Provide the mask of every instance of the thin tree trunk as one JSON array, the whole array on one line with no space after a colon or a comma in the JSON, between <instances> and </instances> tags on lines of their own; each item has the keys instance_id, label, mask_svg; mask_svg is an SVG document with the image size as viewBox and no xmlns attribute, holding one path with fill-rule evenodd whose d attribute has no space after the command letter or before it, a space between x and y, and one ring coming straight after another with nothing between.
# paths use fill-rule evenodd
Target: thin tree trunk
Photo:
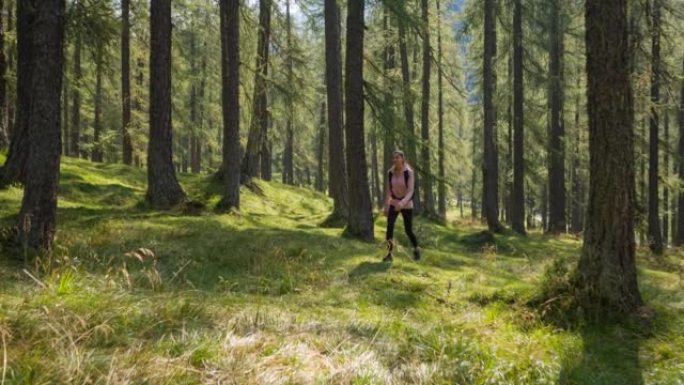
<instances>
[{"instance_id":1,"label":"thin tree trunk","mask_svg":"<svg viewBox=\"0 0 684 385\"><path fill-rule=\"evenodd\" d=\"M444 105L443 94L442 47L441 22L441 17L440 0L436 0L437 20L437 47L438 87L438 174L439 178L438 187L438 215L442 220L446 220L447 209L446 204L446 188L445 179L446 177L444 159L445 154L444 147Z\"/></svg>"},{"instance_id":2,"label":"thin tree trunk","mask_svg":"<svg viewBox=\"0 0 684 385\"><path fill-rule=\"evenodd\" d=\"M20 110L27 122L28 151L26 184L18 221L18 241L26 247L50 250L55 232L61 146L60 117L61 109L60 102L63 65L63 51L65 24L65 0L23 0L18 2L18 18L23 20L23 28L17 32L19 45L27 45L31 47L27 65L17 67L20 72L28 71L33 82L20 84L29 88L24 91L30 98L29 108ZM41 20L29 28L26 20Z\"/></svg>"},{"instance_id":3,"label":"thin tree trunk","mask_svg":"<svg viewBox=\"0 0 684 385\"><path fill-rule=\"evenodd\" d=\"M63 77L62 88L62 144L63 149L62 152L63 155L69 155L69 122L70 118L69 99L69 86L68 77L66 73L68 71L64 71ZM66 68L68 64L65 56L65 58L62 65ZM65 54L68 49L65 42Z\"/></svg>"},{"instance_id":4,"label":"thin tree trunk","mask_svg":"<svg viewBox=\"0 0 684 385\"><path fill-rule=\"evenodd\" d=\"M82 38L80 34L77 34L73 55L73 72L74 86L72 90L72 105L70 133L70 155L76 157L81 156L80 137L80 119L81 97L80 91L82 75L81 59L82 43Z\"/></svg>"},{"instance_id":5,"label":"thin tree trunk","mask_svg":"<svg viewBox=\"0 0 684 385\"><path fill-rule=\"evenodd\" d=\"M345 128L346 140L347 169L349 184L349 213L345 235L370 241L374 239L373 229L372 206L369 190L365 152L364 127L363 68L364 36L364 0L348 0L346 52L359 54L350 54L346 56L345 96L345 114L347 119Z\"/></svg>"},{"instance_id":6,"label":"thin tree trunk","mask_svg":"<svg viewBox=\"0 0 684 385\"><path fill-rule=\"evenodd\" d=\"M431 163L430 150L429 121L430 99L431 53L429 27L429 12L427 0L421 0L422 27L423 31L422 41L423 45L422 86L421 109L421 165L423 180L424 211L429 215L436 216L432 187Z\"/></svg>"},{"instance_id":7,"label":"thin tree trunk","mask_svg":"<svg viewBox=\"0 0 684 385\"><path fill-rule=\"evenodd\" d=\"M572 164L571 175L572 183L571 218L570 228L571 232L577 234L581 232L583 227L582 212L583 191L579 173L580 163L580 140L581 136L580 117L580 112L581 106L579 93L578 93L575 100L574 123L575 134L573 142ZM579 89L579 75L578 73L577 83Z\"/></svg>"},{"instance_id":8,"label":"thin tree trunk","mask_svg":"<svg viewBox=\"0 0 684 385\"><path fill-rule=\"evenodd\" d=\"M5 54L5 27L3 17L0 17L0 149L4 149L8 147L9 143L8 120L6 115L7 111L6 105L7 103L6 80L7 68L7 62ZM4 14L4 4L3 0L0 0L0 15Z\"/></svg>"},{"instance_id":9,"label":"thin tree trunk","mask_svg":"<svg viewBox=\"0 0 684 385\"><path fill-rule=\"evenodd\" d=\"M384 109L385 115L383 129L384 134L383 143L383 161L382 174L383 188L383 198L386 194L389 187L389 183L386 172L390 169L392 162L392 154L396 148L394 127L395 127L395 119L394 102L392 82L389 78L389 73L395 68L395 49L391 37L391 17L388 4L385 2L383 8L384 47L383 58L383 74L385 81L385 87L389 92L385 92Z\"/></svg>"},{"instance_id":10,"label":"thin tree trunk","mask_svg":"<svg viewBox=\"0 0 684 385\"><path fill-rule=\"evenodd\" d=\"M94 115L94 120L93 125L94 129L93 148L91 155L91 160L95 162L103 162L103 154L102 145L100 142L102 131L102 123L101 119L102 111L102 98L103 56L102 48L98 46L96 56L96 79Z\"/></svg>"},{"instance_id":11,"label":"thin tree trunk","mask_svg":"<svg viewBox=\"0 0 684 385\"><path fill-rule=\"evenodd\" d=\"M660 27L660 11L659 0L653 0L652 15L652 28L651 32L652 40L651 65L651 87L650 94L651 100L650 115L649 138L649 196L648 227L649 245L653 253L658 254L662 254L664 247L660 225L658 196L659 162L658 155L659 157L658 144L659 118L657 110L657 105L660 100Z\"/></svg>"},{"instance_id":12,"label":"thin tree trunk","mask_svg":"<svg viewBox=\"0 0 684 385\"><path fill-rule=\"evenodd\" d=\"M668 184L669 174L669 159L670 145L668 105L669 99L666 92L663 102L664 103L663 112L663 126L664 136L663 140L664 144L663 155L663 173L662 177L665 182L663 185L663 214L662 223L663 241L665 246L669 245L670 233L670 200Z\"/></svg>"},{"instance_id":13,"label":"thin tree trunk","mask_svg":"<svg viewBox=\"0 0 684 385\"><path fill-rule=\"evenodd\" d=\"M634 114L630 81L626 0L587 0L585 5L588 90L587 104L589 120L590 186L586 227L583 248L578 268L577 284L586 310L606 308L624 313L632 313L643 303L638 288L635 258L634 221L635 202L634 165L634 135L633 128ZM597 311L596 315L605 313Z\"/></svg>"},{"instance_id":14,"label":"thin tree trunk","mask_svg":"<svg viewBox=\"0 0 684 385\"><path fill-rule=\"evenodd\" d=\"M268 119L267 112L267 107L268 103L267 94L268 58L269 54L271 7L272 0L260 0L259 5L259 25L253 99L253 106L251 123L248 136L248 140L242 166L243 181L247 182L252 178L256 177L260 169L260 160L267 138Z\"/></svg>"},{"instance_id":15,"label":"thin tree trunk","mask_svg":"<svg viewBox=\"0 0 684 385\"><path fill-rule=\"evenodd\" d=\"M171 0L156 0L151 2L150 19L151 46L150 59L150 132L148 148L148 180L147 199L155 207L167 209L185 201L185 193L177 180L173 164L172 154L171 81Z\"/></svg>"},{"instance_id":16,"label":"thin tree trunk","mask_svg":"<svg viewBox=\"0 0 684 385\"><path fill-rule=\"evenodd\" d=\"M483 209L489 230L493 232L501 232L503 228L498 217L499 208L498 193L498 159L496 139L496 111L493 101L495 89L495 69L494 62L496 55L496 27L495 0L484 0L484 53L483 57L484 129L484 150L483 173Z\"/></svg>"},{"instance_id":17,"label":"thin tree trunk","mask_svg":"<svg viewBox=\"0 0 684 385\"><path fill-rule=\"evenodd\" d=\"M514 133L513 144L514 148L513 153L513 184L511 204L511 225L513 230L520 234L526 234L525 221L526 217L525 210L525 189L524 182L525 178L524 155L524 100L523 77L523 50L522 27L522 0L515 0L514 7L513 36L513 117Z\"/></svg>"},{"instance_id":18,"label":"thin tree trunk","mask_svg":"<svg viewBox=\"0 0 684 385\"><path fill-rule=\"evenodd\" d=\"M681 191L681 185L684 180L684 55L682 61L682 77L680 83L680 99L678 115L679 133L678 156L678 172L680 187L680 191L678 197L677 220L675 244L679 246L684 245L684 192Z\"/></svg>"},{"instance_id":19,"label":"thin tree trunk","mask_svg":"<svg viewBox=\"0 0 684 385\"><path fill-rule=\"evenodd\" d=\"M292 43L292 30L290 10L290 0L286 0L286 29L287 51L286 63L287 69L287 80L290 90L286 94L287 99L286 131L285 146L283 154L283 183L290 184L294 184L294 131L293 127L294 111L294 84L294 74L292 52L293 48Z\"/></svg>"},{"instance_id":20,"label":"thin tree trunk","mask_svg":"<svg viewBox=\"0 0 684 385\"><path fill-rule=\"evenodd\" d=\"M130 11L130 0L121 0L122 12L121 47L121 76L122 98L122 145L123 163L127 165L132 165L132 146L131 137L129 132L129 128L131 120L131 102L130 79L130 19L129 15Z\"/></svg>"},{"instance_id":21,"label":"thin tree trunk","mask_svg":"<svg viewBox=\"0 0 684 385\"><path fill-rule=\"evenodd\" d=\"M563 107L563 76L562 72L563 60L563 29L561 23L560 0L553 0L550 5L550 16L549 83L550 125L548 175L548 198L549 210L548 233L561 233L566 231L566 207L565 174L564 128L562 111Z\"/></svg>"},{"instance_id":22,"label":"thin tree trunk","mask_svg":"<svg viewBox=\"0 0 684 385\"><path fill-rule=\"evenodd\" d=\"M378 168L379 168L378 160L377 137L376 130L374 130L370 133L371 147L371 173L372 189L375 200L378 207L382 208L384 201L384 197L382 194L380 189L379 174Z\"/></svg>"},{"instance_id":23,"label":"thin tree trunk","mask_svg":"<svg viewBox=\"0 0 684 385\"><path fill-rule=\"evenodd\" d=\"M317 161L316 189L316 190L322 192L324 191L324 182L325 178L324 171L325 138L326 124L325 113L326 115L326 105L325 101L321 102L319 130L318 131L318 144L316 149Z\"/></svg>"},{"instance_id":24,"label":"thin tree trunk","mask_svg":"<svg viewBox=\"0 0 684 385\"><path fill-rule=\"evenodd\" d=\"M239 126L240 121L239 98L239 66L240 60L239 47L239 38L240 0L220 0L221 55L223 136L222 163L224 189L222 198L218 205L220 209L225 210L232 208L240 209L240 181L241 173L240 160L241 156Z\"/></svg>"},{"instance_id":25,"label":"thin tree trunk","mask_svg":"<svg viewBox=\"0 0 684 385\"><path fill-rule=\"evenodd\" d=\"M325 0L324 5L325 27L325 49L326 71L327 105L329 137L328 165L329 173L330 194L334 200L333 212L330 218L346 218L349 214L349 205L348 182L344 138L342 72L342 58L340 27L340 12L336 0Z\"/></svg>"}]
</instances>

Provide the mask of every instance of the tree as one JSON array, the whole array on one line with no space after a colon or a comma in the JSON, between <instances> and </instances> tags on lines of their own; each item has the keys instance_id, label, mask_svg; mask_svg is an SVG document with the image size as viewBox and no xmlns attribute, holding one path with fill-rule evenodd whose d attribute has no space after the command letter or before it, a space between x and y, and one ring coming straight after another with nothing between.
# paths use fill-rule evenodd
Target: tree
<instances>
[{"instance_id":1,"label":"tree","mask_svg":"<svg viewBox=\"0 0 684 385\"><path fill-rule=\"evenodd\" d=\"M130 11L130 0L121 0L122 14L121 39L121 86L122 108L122 145L123 163L127 165L132 165L132 154L133 150L129 128L131 121L131 102L130 79L130 19L129 15Z\"/></svg>"},{"instance_id":2,"label":"tree","mask_svg":"<svg viewBox=\"0 0 684 385\"><path fill-rule=\"evenodd\" d=\"M171 85L171 0L156 0L151 2L150 17L151 48L150 53L150 128L147 163L148 171L148 179L147 200L154 206L165 210L185 201L185 193L177 180L172 158Z\"/></svg>"},{"instance_id":3,"label":"tree","mask_svg":"<svg viewBox=\"0 0 684 385\"><path fill-rule=\"evenodd\" d=\"M99 46L96 50L95 64L96 66L96 81L94 103L95 103L94 110L94 120L93 124L94 130L94 136L93 141L94 146L91 155L91 160L95 162L103 162L103 152L100 141L102 133L102 97L103 62L104 50L103 46Z\"/></svg>"},{"instance_id":4,"label":"tree","mask_svg":"<svg viewBox=\"0 0 684 385\"><path fill-rule=\"evenodd\" d=\"M651 83L650 92L651 102L649 124L649 172L648 229L649 245L652 251L657 254L662 254L664 247L660 225L659 210L658 184L659 174L658 143L659 119L657 109L657 105L660 100L660 42L660 4L659 0L653 0L652 5L651 36L652 40L651 63Z\"/></svg>"},{"instance_id":5,"label":"tree","mask_svg":"<svg viewBox=\"0 0 684 385\"><path fill-rule=\"evenodd\" d=\"M436 0L437 20L437 53L438 81L437 85L438 89L438 174L439 178L438 185L438 215L442 220L446 220L446 193L445 176L444 126L444 103L443 80L442 59L443 55L442 48L441 17L440 0Z\"/></svg>"},{"instance_id":6,"label":"tree","mask_svg":"<svg viewBox=\"0 0 684 385\"><path fill-rule=\"evenodd\" d=\"M0 17L0 149L5 149L9 144L9 139L8 120L6 115L7 109L6 110L7 98L6 86L7 62L4 52L5 42L5 25L2 17ZM0 12L4 10L4 1L0 0Z\"/></svg>"},{"instance_id":7,"label":"tree","mask_svg":"<svg viewBox=\"0 0 684 385\"><path fill-rule=\"evenodd\" d=\"M680 82L680 99L678 115L679 131L678 158L678 172L680 184L684 179L684 55L682 61L682 78ZM675 244L680 245L684 245L684 193L680 190L678 198L677 220Z\"/></svg>"},{"instance_id":8,"label":"tree","mask_svg":"<svg viewBox=\"0 0 684 385\"><path fill-rule=\"evenodd\" d=\"M239 94L239 8L240 0L220 0L221 55L222 92L223 122L223 163L222 167L224 187L223 196L218 208L225 209L234 208L239 209L240 205L240 144L239 125L240 121Z\"/></svg>"},{"instance_id":9,"label":"tree","mask_svg":"<svg viewBox=\"0 0 684 385\"><path fill-rule=\"evenodd\" d=\"M325 177L324 170L325 141L326 123L326 105L325 101L321 102L319 116L320 121L318 129L317 138L318 139L316 149L317 168L316 183L315 187L317 191L324 192L324 181Z\"/></svg>"},{"instance_id":10,"label":"tree","mask_svg":"<svg viewBox=\"0 0 684 385\"><path fill-rule=\"evenodd\" d=\"M348 5L346 52L355 54L346 54L346 70L345 85L346 143L347 169L349 184L349 212L345 233L350 236L370 241L374 239L373 230L372 205L370 196L367 172L364 137L363 59L364 17L364 0L349 0Z\"/></svg>"},{"instance_id":11,"label":"tree","mask_svg":"<svg viewBox=\"0 0 684 385\"><path fill-rule=\"evenodd\" d=\"M24 60L18 68L19 74L27 73L31 83L23 82L18 85L25 88L21 92L29 101L28 106L24 106L16 111L22 115L20 119L26 123L22 129L26 131L27 140L26 181L22 203L18 219L18 242L32 248L50 250L56 228L57 194L61 149L60 113L61 109L60 99L63 67L63 48L65 32L65 0L22 0L17 3L18 28L17 33L18 48Z\"/></svg>"},{"instance_id":12,"label":"tree","mask_svg":"<svg viewBox=\"0 0 684 385\"><path fill-rule=\"evenodd\" d=\"M344 136L342 74L342 64L339 8L335 0L324 0L325 36L326 87L329 139L328 163L330 194L334 200L333 212L330 218L346 218L349 214L349 203Z\"/></svg>"},{"instance_id":13,"label":"tree","mask_svg":"<svg viewBox=\"0 0 684 385\"><path fill-rule=\"evenodd\" d=\"M630 81L627 17L627 0L587 0L585 7L587 63L587 103L589 122L590 182L585 235L581 258L578 266L577 283L583 303L588 309L602 307L625 313L633 313L642 303L637 282L635 258L634 221L635 201L634 134L633 128L634 114Z\"/></svg>"},{"instance_id":14,"label":"tree","mask_svg":"<svg viewBox=\"0 0 684 385\"><path fill-rule=\"evenodd\" d=\"M290 184L294 184L294 132L293 125L294 109L293 90L289 89L286 95L287 103L286 131L285 146L283 156L283 171L282 175L283 183ZM287 75L287 81L290 87L294 87L293 78L294 80L292 49L292 30L290 10L290 0L286 0L286 25L287 55L286 59Z\"/></svg>"},{"instance_id":15,"label":"tree","mask_svg":"<svg viewBox=\"0 0 684 385\"><path fill-rule=\"evenodd\" d=\"M430 86L431 64L431 53L429 27L429 12L427 0L421 0L422 28L423 57L422 70L423 70L422 83L421 116L421 168L423 172L424 211L429 215L436 216L432 188L432 180L430 162L429 112L430 108Z\"/></svg>"},{"instance_id":16,"label":"tree","mask_svg":"<svg viewBox=\"0 0 684 385\"><path fill-rule=\"evenodd\" d=\"M271 25L270 19L271 15L271 4L272 0L260 0L259 5L259 26L255 72L252 116L246 149L242 165L243 180L246 182L252 178L257 176L260 168L260 159L267 139L268 115L267 83L269 46Z\"/></svg>"},{"instance_id":17,"label":"tree","mask_svg":"<svg viewBox=\"0 0 684 385\"><path fill-rule=\"evenodd\" d=\"M549 63L549 98L550 116L548 178L548 199L549 209L548 232L553 233L560 233L566 231L565 153L564 146L563 97L563 30L561 24L560 0L552 0L550 4Z\"/></svg>"},{"instance_id":18,"label":"tree","mask_svg":"<svg viewBox=\"0 0 684 385\"><path fill-rule=\"evenodd\" d=\"M484 144L483 175L483 209L489 230L493 232L500 232L504 229L499 221L498 174L498 159L496 139L496 110L493 102L495 86L494 62L496 54L496 32L495 9L495 0L484 0L484 39L483 72Z\"/></svg>"},{"instance_id":19,"label":"tree","mask_svg":"<svg viewBox=\"0 0 684 385\"><path fill-rule=\"evenodd\" d=\"M513 129L513 184L511 202L511 225L513 230L520 234L525 234L525 196L524 183L525 179L524 150L524 115L523 64L522 16L522 0L515 0L514 4L513 27Z\"/></svg>"},{"instance_id":20,"label":"tree","mask_svg":"<svg viewBox=\"0 0 684 385\"><path fill-rule=\"evenodd\" d=\"M72 62L73 68L73 79L71 111L70 136L70 143L69 147L70 153L67 155L78 157L82 155L82 149L80 145L81 137L81 129L80 125L81 119L81 94L80 90L82 86L81 81L83 77L81 63L82 41L82 35L77 30L77 33ZM72 6L78 10L79 14L82 6L79 1Z\"/></svg>"}]
</instances>

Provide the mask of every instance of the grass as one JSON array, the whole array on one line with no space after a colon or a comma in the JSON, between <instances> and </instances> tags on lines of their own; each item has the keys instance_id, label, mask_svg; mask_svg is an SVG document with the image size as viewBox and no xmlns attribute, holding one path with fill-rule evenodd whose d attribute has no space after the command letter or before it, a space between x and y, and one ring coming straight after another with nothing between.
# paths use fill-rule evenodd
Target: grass
<instances>
[{"instance_id":1,"label":"grass","mask_svg":"<svg viewBox=\"0 0 684 385\"><path fill-rule=\"evenodd\" d=\"M581 242L572 236L550 237L534 233L525 238L509 235L497 236L496 245L477 248L461 239L483 229L452 214L446 226L418 219L417 232L425 258L417 264L408 258L410 251L401 247L393 265L382 264L384 217L376 219L376 243L362 243L341 237L342 228L320 228L332 206L325 195L275 182L258 182L263 194L242 190L242 212L217 215L210 209L196 213L150 211L140 204L145 190L145 171L118 165L100 165L65 157L62 167L56 248L51 260L39 260L28 267L5 256L0 259L0 333L3 355L2 384L98 383L195 384L205 383L258 384L684 384L684 299L682 268L684 252L672 249L664 261L639 251L640 286L645 299L657 312L652 335L646 336L620 325L579 325L563 329L543 321L538 312L525 305L541 285L546 267L561 257L575 264ZM212 207L218 200L217 189L207 176L181 175L181 181L191 197ZM0 190L0 226L12 225L21 201L21 189ZM402 233L398 243L409 244Z\"/></svg>"}]
</instances>

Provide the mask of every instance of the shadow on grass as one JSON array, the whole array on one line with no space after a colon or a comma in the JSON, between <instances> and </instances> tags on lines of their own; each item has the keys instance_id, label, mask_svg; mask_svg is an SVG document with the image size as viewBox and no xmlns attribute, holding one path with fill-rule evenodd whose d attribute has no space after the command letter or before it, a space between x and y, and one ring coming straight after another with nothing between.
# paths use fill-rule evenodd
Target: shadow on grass
<instances>
[{"instance_id":1,"label":"shadow on grass","mask_svg":"<svg viewBox=\"0 0 684 385\"><path fill-rule=\"evenodd\" d=\"M581 331L583 346L581 356L566 358L562 365L557 385L643 385L644 381L639 363L639 351L641 336L620 326L584 326Z\"/></svg>"},{"instance_id":2,"label":"shadow on grass","mask_svg":"<svg viewBox=\"0 0 684 385\"><path fill-rule=\"evenodd\" d=\"M383 262L362 262L349 272L349 276L353 279L360 278L367 275L381 273L386 272L389 268L391 264Z\"/></svg>"}]
</instances>

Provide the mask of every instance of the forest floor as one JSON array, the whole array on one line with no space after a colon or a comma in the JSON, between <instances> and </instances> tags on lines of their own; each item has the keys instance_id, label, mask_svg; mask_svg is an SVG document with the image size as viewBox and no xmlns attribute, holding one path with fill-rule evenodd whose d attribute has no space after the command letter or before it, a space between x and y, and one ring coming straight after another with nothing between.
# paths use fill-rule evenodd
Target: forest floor
<instances>
[{"instance_id":1,"label":"forest floor","mask_svg":"<svg viewBox=\"0 0 684 385\"><path fill-rule=\"evenodd\" d=\"M589 324L561 327L544 321L539 310L526 305L538 292L553 261L566 260L571 267L576 263L581 242L573 236L549 237L534 232L527 237L497 235L496 244L483 248L463 241L483 228L451 214L447 226L419 218L416 231L423 246L423 259L417 263L409 258L410 250L401 246L393 264L381 264L385 219L377 216L375 244L341 238L342 228L320 228L331 207L330 199L319 193L274 182L258 182L260 195L243 188L241 213L219 214L212 211L220 189L206 176L181 175L181 182L193 199L207 203L207 210L158 212L141 205L146 183L145 171L114 164L97 164L65 157L62 166L56 247L53 257L25 265L0 251L0 327L3 384L191 384L195 383L260 384L684 384L684 251L672 249L659 261L640 248L638 259L641 292L656 314L650 335L616 324ZM0 226L12 225L22 197L20 188L0 190ZM399 220L399 243L408 244Z\"/></svg>"}]
</instances>

